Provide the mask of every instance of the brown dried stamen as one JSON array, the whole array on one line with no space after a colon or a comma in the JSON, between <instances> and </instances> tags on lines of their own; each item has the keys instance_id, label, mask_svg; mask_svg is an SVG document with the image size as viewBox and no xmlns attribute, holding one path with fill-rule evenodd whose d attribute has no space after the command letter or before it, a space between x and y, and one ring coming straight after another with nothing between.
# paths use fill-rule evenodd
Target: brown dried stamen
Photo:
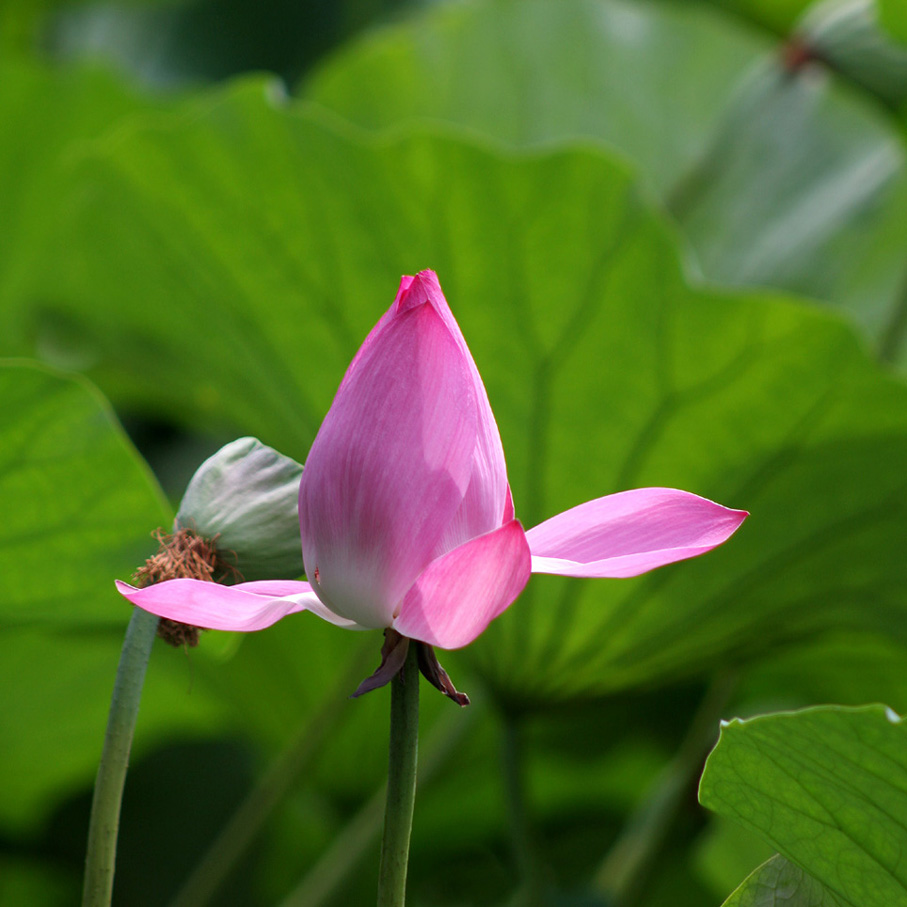
<instances>
[{"instance_id":1,"label":"brown dried stamen","mask_svg":"<svg viewBox=\"0 0 907 907\"><path fill-rule=\"evenodd\" d=\"M189 529L181 528L169 535L159 528L152 533L159 543L159 550L146 561L134 574L134 585L144 587L170 579L185 578L216 582L228 578L238 578L238 572L220 558L214 546L214 540L206 540ZM169 644L178 647L194 647L198 644L200 628L165 618L160 618L157 635Z\"/></svg>"}]
</instances>

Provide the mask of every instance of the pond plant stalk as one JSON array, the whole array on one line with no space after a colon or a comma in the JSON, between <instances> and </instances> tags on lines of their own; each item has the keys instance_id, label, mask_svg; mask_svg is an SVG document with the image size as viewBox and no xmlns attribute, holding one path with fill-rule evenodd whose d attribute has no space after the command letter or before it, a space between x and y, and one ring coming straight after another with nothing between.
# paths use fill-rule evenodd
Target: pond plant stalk
<instances>
[{"instance_id":1,"label":"pond plant stalk","mask_svg":"<svg viewBox=\"0 0 907 907\"><path fill-rule=\"evenodd\" d=\"M88 837L82 907L108 907L112 897L121 802L133 736L148 662L160 618L135 607L127 629L116 676L106 732L94 790Z\"/></svg>"},{"instance_id":2,"label":"pond plant stalk","mask_svg":"<svg viewBox=\"0 0 907 907\"><path fill-rule=\"evenodd\" d=\"M188 648L198 645L199 630L197 626L163 618L136 606L133 611L126 633L115 680L104 743L94 790L88 836L82 907L109 907L112 897L121 804L130 753L147 667L155 637L159 636L174 647ZM133 580L144 588L169 579L188 578L209 584L229 573L224 567L213 544L190 530L176 527L171 535L159 529L152 534L159 544L158 551L136 570Z\"/></svg>"},{"instance_id":3,"label":"pond plant stalk","mask_svg":"<svg viewBox=\"0 0 907 907\"><path fill-rule=\"evenodd\" d=\"M333 836L328 847L291 892L280 903L280 907L316 907L336 901L337 893L381 837L386 798L386 784L382 784L341 830ZM480 704L469 709L450 710L435 722L428 736L419 747L417 791L429 786L451 765L465 736L484 713Z\"/></svg>"},{"instance_id":4,"label":"pond plant stalk","mask_svg":"<svg viewBox=\"0 0 907 907\"><path fill-rule=\"evenodd\" d=\"M535 830L532 825L527 799L527 788L524 757L523 716L505 711L501 717L503 735L502 744L502 769L513 855L519 880L519 888L513 903L522 907L544 907L546 900L544 866L539 850Z\"/></svg>"},{"instance_id":5,"label":"pond plant stalk","mask_svg":"<svg viewBox=\"0 0 907 907\"><path fill-rule=\"evenodd\" d=\"M418 645L410 644L402 670L396 674L391 682L391 707L388 775L384 831L381 851L377 901L378 907L402 907L405 903L408 858L415 798L417 769L420 671L418 661Z\"/></svg>"}]
</instances>

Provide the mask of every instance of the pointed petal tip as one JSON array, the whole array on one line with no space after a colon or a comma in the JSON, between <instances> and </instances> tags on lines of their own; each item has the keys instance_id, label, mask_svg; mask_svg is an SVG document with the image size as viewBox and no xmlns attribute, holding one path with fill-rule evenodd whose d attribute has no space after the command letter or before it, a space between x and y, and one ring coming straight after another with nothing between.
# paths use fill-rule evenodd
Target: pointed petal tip
<instances>
[{"instance_id":1,"label":"pointed petal tip","mask_svg":"<svg viewBox=\"0 0 907 907\"><path fill-rule=\"evenodd\" d=\"M431 269L424 269L416 273L413 279L413 283L419 285L429 291L435 290L440 291L440 283L436 272Z\"/></svg>"},{"instance_id":2,"label":"pointed petal tip","mask_svg":"<svg viewBox=\"0 0 907 907\"><path fill-rule=\"evenodd\" d=\"M401 314L411 309L427 303L431 304L440 311L447 309L447 304L442 292L437 275L433 270L425 269L412 276L406 275L402 277L394 303L393 309L397 314Z\"/></svg>"},{"instance_id":3,"label":"pointed petal tip","mask_svg":"<svg viewBox=\"0 0 907 907\"><path fill-rule=\"evenodd\" d=\"M394 300L393 309L395 311L399 310L404 303L404 301L408 294L415 277L410 275L402 275L397 293Z\"/></svg>"},{"instance_id":4,"label":"pointed petal tip","mask_svg":"<svg viewBox=\"0 0 907 907\"><path fill-rule=\"evenodd\" d=\"M436 272L432 269L422 269L413 276L403 279L408 279L412 286L422 288L428 291L436 289L440 291L440 283Z\"/></svg>"},{"instance_id":5,"label":"pointed petal tip","mask_svg":"<svg viewBox=\"0 0 907 907\"><path fill-rule=\"evenodd\" d=\"M728 539L735 533L750 515L750 511L724 507L723 505L715 504L715 508L721 508L725 511L728 525L727 535L719 544Z\"/></svg>"},{"instance_id":6,"label":"pointed petal tip","mask_svg":"<svg viewBox=\"0 0 907 907\"><path fill-rule=\"evenodd\" d=\"M529 531L527 535L532 552L532 571L579 577L622 578L636 576L662 566L706 553L727 541L750 514L746 511L732 509L697 495L671 488L642 488L618 493L587 502L555 516Z\"/></svg>"}]
</instances>

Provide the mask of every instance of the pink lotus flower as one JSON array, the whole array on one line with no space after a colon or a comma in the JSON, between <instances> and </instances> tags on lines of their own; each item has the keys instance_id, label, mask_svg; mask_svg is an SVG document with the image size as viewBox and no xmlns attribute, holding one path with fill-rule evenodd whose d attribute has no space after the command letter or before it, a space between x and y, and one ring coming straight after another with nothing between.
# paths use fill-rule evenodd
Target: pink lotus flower
<instances>
[{"instance_id":1,"label":"pink lotus flower","mask_svg":"<svg viewBox=\"0 0 907 907\"><path fill-rule=\"evenodd\" d=\"M689 493L667 488L636 489L587 501L525 532L514 514L499 432L480 375L432 270L404 278L393 304L370 333L350 365L312 447L301 478L299 512L304 565L309 582L257 581L228 586L181 578L140 589L118 582L118 590L135 605L161 616L202 627L236 631L260 630L291 613L307 610L343 628L390 628L401 637L450 650L469 644L518 597L533 571L579 577L628 577L708 551L728 539L748 515Z\"/></svg>"}]
</instances>

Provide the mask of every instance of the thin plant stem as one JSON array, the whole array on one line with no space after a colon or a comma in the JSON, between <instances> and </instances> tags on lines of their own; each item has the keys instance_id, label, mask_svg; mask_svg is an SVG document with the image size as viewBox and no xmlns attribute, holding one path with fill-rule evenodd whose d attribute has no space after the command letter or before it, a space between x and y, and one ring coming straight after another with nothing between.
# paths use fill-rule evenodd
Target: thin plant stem
<instances>
[{"instance_id":1,"label":"thin plant stem","mask_svg":"<svg viewBox=\"0 0 907 907\"><path fill-rule=\"evenodd\" d=\"M737 671L725 671L716 676L703 697L677 753L659 776L648 794L630 817L624 829L604 859L593 879L593 889L616 907L630 907L638 898L642 883L659 849L682 802L701 771L706 757L717 738L718 724L736 685L738 676Z\"/></svg>"},{"instance_id":2,"label":"thin plant stem","mask_svg":"<svg viewBox=\"0 0 907 907\"><path fill-rule=\"evenodd\" d=\"M280 907L319 907L331 899L379 837L386 796L385 786L381 786L333 839L330 846L291 893L281 903ZM468 709L451 710L437 722L421 749L418 772L417 790L421 791L430 784L455 753L466 730L475 719L479 711L475 704Z\"/></svg>"},{"instance_id":3,"label":"thin plant stem","mask_svg":"<svg viewBox=\"0 0 907 907\"><path fill-rule=\"evenodd\" d=\"M526 799L526 786L523 759L523 746L520 720L518 716L505 713L503 718L502 765L513 854L521 886L512 903L526 907L542 907L545 902L545 888L542 864L539 858L534 830L531 825Z\"/></svg>"},{"instance_id":4,"label":"thin plant stem","mask_svg":"<svg viewBox=\"0 0 907 907\"><path fill-rule=\"evenodd\" d=\"M115 680L104 743L94 790L88 837L82 907L107 907L111 903L121 802L133 736L147 667L160 618L135 607L127 629Z\"/></svg>"},{"instance_id":5,"label":"thin plant stem","mask_svg":"<svg viewBox=\"0 0 907 907\"><path fill-rule=\"evenodd\" d=\"M308 718L290 743L274 761L259 783L250 791L214 840L171 902L170 907L204 907L219 890L229 874L257 837L268 820L301 775L307 772L325 739L350 712L343 707L348 703L350 691L354 689L373 654L373 641L369 640L354 655L335 687L323 701L316 713Z\"/></svg>"},{"instance_id":6,"label":"thin plant stem","mask_svg":"<svg viewBox=\"0 0 907 907\"><path fill-rule=\"evenodd\" d=\"M902 352L907 334L907 273L902 277L897 298L879 339L877 347L877 357L883 362L895 364Z\"/></svg>"},{"instance_id":7,"label":"thin plant stem","mask_svg":"<svg viewBox=\"0 0 907 907\"><path fill-rule=\"evenodd\" d=\"M410 642L404 666L391 682L391 711L388 779L384 831L381 853L378 886L377 907L400 907L404 906L409 847L415 796L417 761L419 689L418 645Z\"/></svg>"}]
</instances>

